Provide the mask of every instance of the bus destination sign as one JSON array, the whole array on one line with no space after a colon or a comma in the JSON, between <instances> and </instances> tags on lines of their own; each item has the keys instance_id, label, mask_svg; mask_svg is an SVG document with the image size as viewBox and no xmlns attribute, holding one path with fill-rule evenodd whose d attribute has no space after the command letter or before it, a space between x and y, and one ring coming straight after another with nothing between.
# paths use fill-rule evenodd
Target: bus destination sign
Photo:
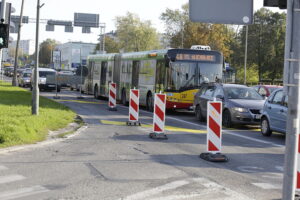
<instances>
[{"instance_id":1,"label":"bus destination sign","mask_svg":"<svg viewBox=\"0 0 300 200\"><path fill-rule=\"evenodd\" d=\"M176 60L180 61L181 60L199 61L204 61L215 62L216 60L216 59L215 55L211 55L197 54L177 54L176 56Z\"/></svg>"}]
</instances>

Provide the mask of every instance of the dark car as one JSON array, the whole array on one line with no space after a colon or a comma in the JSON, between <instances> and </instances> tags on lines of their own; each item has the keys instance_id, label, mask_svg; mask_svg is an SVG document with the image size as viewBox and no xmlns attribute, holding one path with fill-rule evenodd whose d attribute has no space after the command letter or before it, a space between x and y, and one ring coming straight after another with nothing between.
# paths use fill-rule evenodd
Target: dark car
<instances>
[{"instance_id":1,"label":"dark car","mask_svg":"<svg viewBox=\"0 0 300 200\"><path fill-rule=\"evenodd\" d=\"M256 85L258 86L253 86L253 87L261 96L265 97L269 97L273 91L277 90L278 88L282 88L282 86L272 85Z\"/></svg>"},{"instance_id":2,"label":"dark car","mask_svg":"<svg viewBox=\"0 0 300 200\"><path fill-rule=\"evenodd\" d=\"M258 94L253 88L242 85L232 84L210 83L208 84L204 84L195 95L194 100L194 109L196 117L199 121L204 121L207 115L207 102L215 99L223 102L223 115L222 122L225 127L230 127L234 124L260 124L261 112L265 101L263 97Z\"/></svg>"},{"instance_id":3,"label":"dark car","mask_svg":"<svg viewBox=\"0 0 300 200\"><path fill-rule=\"evenodd\" d=\"M271 136L273 130L274 131L284 133L286 132L286 121L287 117L288 101L288 96L284 94L283 89L278 89L267 99L264 105L262 114L261 123L261 131L262 135L267 136Z\"/></svg>"}]
</instances>

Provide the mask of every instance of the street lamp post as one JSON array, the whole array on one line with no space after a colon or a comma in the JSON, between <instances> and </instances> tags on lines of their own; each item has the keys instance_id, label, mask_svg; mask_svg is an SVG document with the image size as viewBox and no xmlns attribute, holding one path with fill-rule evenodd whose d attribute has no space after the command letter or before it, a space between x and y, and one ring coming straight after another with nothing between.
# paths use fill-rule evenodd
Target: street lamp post
<instances>
[{"instance_id":1,"label":"street lamp post","mask_svg":"<svg viewBox=\"0 0 300 200\"><path fill-rule=\"evenodd\" d=\"M34 75L33 83L32 100L32 114L34 115L38 115L39 113L39 93L38 82L39 76L38 72L39 62L39 28L40 12L40 8L43 7L44 4L40 5L40 0L37 0L37 7L36 28L36 32L35 57L35 66L33 75Z\"/></svg>"},{"instance_id":2,"label":"street lamp post","mask_svg":"<svg viewBox=\"0 0 300 200\"><path fill-rule=\"evenodd\" d=\"M247 68L247 55L248 41L248 25L246 25L246 32L245 47L245 52L244 67L244 82L245 86L247 83L247 79L246 75L248 74L246 74L247 70L246 72Z\"/></svg>"},{"instance_id":3,"label":"street lamp post","mask_svg":"<svg viewBox=\"0 0 300 200\"><path fill-rule=\"evenodd\" d=\"M20 16L19 27L17 39L16 45L15 58L14 67L14 71L12 83L13 86L18 86L17 76L18 60L19 42L20 44L21 31L23 16L24 0L22 0Z\"/></svg>"}]
</instances>

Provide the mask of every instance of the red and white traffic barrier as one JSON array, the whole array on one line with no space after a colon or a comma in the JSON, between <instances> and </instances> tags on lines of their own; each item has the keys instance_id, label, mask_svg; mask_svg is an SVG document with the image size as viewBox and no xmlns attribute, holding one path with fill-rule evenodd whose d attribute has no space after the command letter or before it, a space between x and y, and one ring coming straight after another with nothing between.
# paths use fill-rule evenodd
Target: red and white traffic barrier
<instances>
[{"instance_id":1,"label":"red and white traffic barrier","mask_svg":"<svg viewBox=\"0 0 300 200\"><path fill-rule=\"evenodd\" d=\"M221 152L222 134L222 112L221 114L222 106L222 102L208 102L208 107L207 126L207 151L213 153L217 153Z\"/></svg>"},{"instance_id":2,"label":"red and white traffic barrier","mask_svg":"<svg viewBox=\"0 0 300 200\"><path fill-rule=\"evenodd\" d=\"M300 134L298 134L298 146L297 150L298 148L297 163L297 173L296 180L297 178L296 182L297 180L296 185L296 191L300 192Z\"/></svg>"},{"instance_id":3,"label":"red and white traffic barrier","mask_svg":"<svg viewBox=\"0 0 300 200\"><path fill-rule=\"evenodd\" d=\"M128 120L127 125L140 125L139 118L139 90L137 89L131 89L130 92L129 109L129 122Z\"/></svg>"},{"instance_id":4,"label":"red and white traffic barrier","mask_svg":"<svg viewBox=\"0 0 300 200\"><path fill-rule=\"evenodd\" d=\"M116 83L110 83L109 86L109 100L108 104L110 112L111 111L115 111L117 110L116 105Z\"/></svg>"},{"instance_id":5,"label":"red and white traffic barrier","mask_svg":"<svg viewBox=\"0 0 300 200\"><path fill-rule=\"evenodd\" d=\"M153 127L153 131L149 136L154 139L167 139L167 137L164 133L165 121L166 100L166 95L164 94L155 94L154 103L154 108Z\"/></svg>"},{"instance_id":6,"label":"red and white traffic barrier","mask_svg":"<svg viewBox=\"0 0 300 200\"><path fill-rule=\"evenodd\" d=\"M222 140L222 102L216 101L209 101L207 105L207 152L209 153L201 153L200 157L206 160L214 162L224 162L228 161L228 158L224 155L221 154Z\"/></svg>"}]
</instances>

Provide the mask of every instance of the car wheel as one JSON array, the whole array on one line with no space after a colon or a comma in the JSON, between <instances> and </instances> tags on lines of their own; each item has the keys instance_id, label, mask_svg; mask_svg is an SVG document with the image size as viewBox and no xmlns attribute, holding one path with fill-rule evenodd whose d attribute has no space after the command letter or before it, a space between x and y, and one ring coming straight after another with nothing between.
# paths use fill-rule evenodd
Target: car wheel
<instances>
[{"instance_id":1,"label":"car wheel","mask_svg":"<svg viewBox=\"0 0 300 200\"><path fill-rule=\"evenodd\" d=\"M153 105L153 101L152 94L151 93L147 95L146 104L146 109L151 112L153 112L154 108Z\"/></svg>"},{"instance_id":2,"label":"car wheel","mask_svg":"<svg viewBox=\"0 0 300 200\"><path fill-rule=\"evenodd\" d=\"M261 120L261 132L263 136L271 136L272 132L270 128L270 126L267 118L265 117L264 116Z\"/></svg>"},{"instance_id":3,"label":"car wheel","mask_svg":"<svg viewBox=\"0 0 300 200\"><path fill-rule=\"evenodd\" d=\"M124 106L127 106L126 97L126 92L124 88L122 91L122 94L121 101Z\"/></svg>"},{"instance_id":4,"label":"car wheel","mask_svg":"<svg viewBox=\"0 0 300 200\"><path fill-rule=\"evenodd\" d=\"M197 105L195 110L195 114L196 118L197 119L202 122L203 121L205 121L205 119L202 115L201 109L199 105Z\"/></svg>"},{"instance_id":5,"label":"car wheel","mask_svg":"<svg viewBox=\"0 0 300 200\"><path fill-rule=\"evenodd\" d=\"M99 97L98 92L98 86L95 86L94 91L94 98L97 99L99 98L98 95Z\"/></svg>"},{"instance_id":6,"label":"car wheel","mask_svg":"<svg viewBox=\"0 0 300 200\"><path fill-rule=\"evenodd\" d=\"M222 120L222 124L226 127L228 128L232 127L231 115L229 111L230 110L225 110L223 114Z\"/></svg>"}]
</instances>

